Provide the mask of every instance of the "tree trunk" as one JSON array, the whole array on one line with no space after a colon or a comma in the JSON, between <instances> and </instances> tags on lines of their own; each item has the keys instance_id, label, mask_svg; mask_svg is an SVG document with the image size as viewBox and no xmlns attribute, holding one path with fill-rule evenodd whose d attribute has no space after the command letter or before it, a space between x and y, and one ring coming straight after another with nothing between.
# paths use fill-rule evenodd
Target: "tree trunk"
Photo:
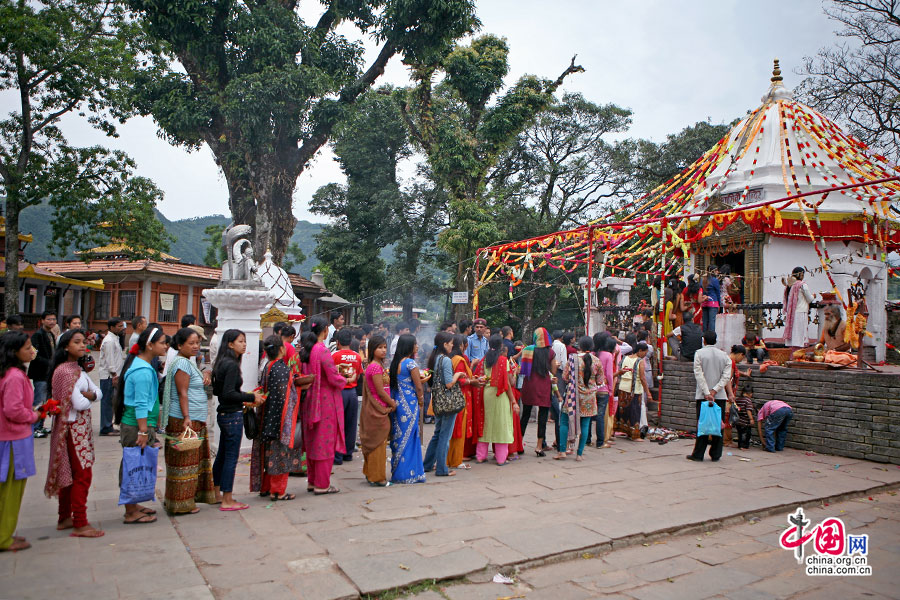
<instances>
[{"instance_id":1,"label":"tree trunk","mask_svg":"<svg viewBox=\"0 0 900 600\"><path fill-rule=\"evenodd\" d=\"M365 323L370 324L374 324L374 297L368 296L363 302L364 305Z\"/></svg>"},{"instance_id":2,"label":"tree trunk","mask_svg":"<svg viewBox=\"0 0 900 600\"><path fill-rule=\"evenodd\" d=\"M284 167L273 157L266 157L252 165L250 171L250 180L256 203L254 235L254 252L257 260L261 260L267 250L271 250L275 264L281 264L287 251L296 222L292 212L292 200L293 192L299 173L295 173Z\"/></svg>"},{"instance_id":3,"label":"tree trunk","mask_svg":"<svg viewBox=\"0 0 900 600\"><path fill-rule=\"evenodd\" d=\"M19 228L20 201L18 187L6 183L6 202L5 247L4 251L5 259L5 291L4 310L6 315L19 314L18 291L19 284L18 271L18 264L19 242L18 238Z\"/></svg>"}]
</instances>

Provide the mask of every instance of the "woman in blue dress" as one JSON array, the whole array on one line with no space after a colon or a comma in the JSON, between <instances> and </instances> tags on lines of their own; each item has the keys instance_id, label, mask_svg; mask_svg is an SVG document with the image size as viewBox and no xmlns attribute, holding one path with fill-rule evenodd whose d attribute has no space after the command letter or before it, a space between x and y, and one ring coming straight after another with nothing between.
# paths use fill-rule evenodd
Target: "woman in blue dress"
<instances>
[{"instance_id":1,"label":"woman in blue dress","mask_svg":"<svg viewBox=\"0 0 900 600\"><path fill-rule=\"evenodd\" d=\"M390 379L391 397L397 404L397 410L391 414L392 435L390 443L392 454L391 459L392 475L390 480L394 483L416 483L425 482L425 478L419 428L419 419L420 409L423 404L423 385L418 366L414 358L419 348L414 335L404 334L399 337L396 349L390 367Z\"/></svg>"}]
</instances>

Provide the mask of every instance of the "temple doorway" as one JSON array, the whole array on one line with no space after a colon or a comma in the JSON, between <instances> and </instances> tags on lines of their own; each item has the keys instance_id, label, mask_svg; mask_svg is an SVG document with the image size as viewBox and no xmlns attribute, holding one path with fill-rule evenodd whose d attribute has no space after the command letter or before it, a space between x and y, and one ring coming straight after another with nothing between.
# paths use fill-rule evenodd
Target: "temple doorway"
<instances>
[{"instance_id":1,"label":"temple doorway","mask_svg":"<svg viewBox=\"0 0 900 600\"><path fill-rule=\"evenodd\" d=\"M742 250L713 258L713 262L719 266L721 272L724 265L729 265L732 281L731 294L735 304L742 304L744 301L744 297L746 262L746 251Z\"/></svg>"}]
</instances>

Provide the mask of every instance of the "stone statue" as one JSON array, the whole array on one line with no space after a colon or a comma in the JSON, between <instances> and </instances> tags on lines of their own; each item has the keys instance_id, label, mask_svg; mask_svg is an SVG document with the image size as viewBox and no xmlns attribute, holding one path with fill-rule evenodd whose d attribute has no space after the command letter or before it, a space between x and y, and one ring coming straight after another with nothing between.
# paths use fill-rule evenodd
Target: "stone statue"
<instances>
[{"instance_id":1,"label":"stone statue","mask_svg":"<svg viewBox=\"0 0 900 600\"><path fill-rule=\"evenodd\" d=\"M257 272L258 268L253 258L253 250L252 245L248 237L252 231L251 227L245 224L237 225L230 223L223 232L223 244L226 256L222 269L222 285L229 286L237 285L242 286L250 285L254 287L261 286L261 281Z\"/></svg>"}]
</instances>

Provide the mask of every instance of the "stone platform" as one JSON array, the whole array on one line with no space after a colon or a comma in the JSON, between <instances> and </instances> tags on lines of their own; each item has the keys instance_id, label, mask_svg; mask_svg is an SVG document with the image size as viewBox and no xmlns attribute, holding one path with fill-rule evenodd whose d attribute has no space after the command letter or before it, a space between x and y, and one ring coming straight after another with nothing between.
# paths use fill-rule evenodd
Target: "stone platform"
<instances>
[{"instance_id":1,"label":"stone platform","mask_svg":"<svg viewBox=\"0 0 900 600\"><path fill-rule=\"evenodd\" d=\"M785 401L793 408L794 414L787 441L788 447L886 463L900 464L900 375L895 368L880 368L884 372L864 371L849 368L828 371L769 366L765 374L759 375L759 365L740 365L741 371L751 367L755 407L774 399ZM696 431L694 398L696 386L691 363L667 360L663 364L664 369L661 425L668 428L691 431ZM651 421L656 418L654 405ZM758 438L754 427L753 438Z\"/></svg>"},{"instance_id":2,"label":"stone platform","mask_svg":"<svg viewBox=\"0 0 900 600\"><path fill-rule=\"evenodd\" d=\"M243 512L223 512L204 504L199 514L170 518L164 515L153 525L125 526L117 505L116 471L120 450L116 437L97 439L98 460L89 502L89 518L108 532L101 540L75 539L55 530L56 502L44 498L42 491L47 461L48 440L36 440L38 476L28 481L19 529L35 546L18 554L0 554L0 598L119 598L240 599L253 597L307 599L350 598L436 579L476 577L614 549L654 542L675 533L738 523L754 515L785 514L799 504L809 508L845 495L868 495L900 484L898 467L789 449L778 454L730 449L719 463L692 463L683 459L692 443L683 439L663 445L619 439L612 450L587 449L584 463L535 457L531 447L521 459L501 468L487 462L450 478L430 478L426 484L372 488L363 483L360 458L335 468L334 482L343 492L319 498L305 492L305 479L291 478L289 488L297 500L274 503L246 492L249 466L242 457L235 486L238 498L252 505ZM534 424L527 431L526 442L533 440Z\"/></svg>"}]
</instances>

